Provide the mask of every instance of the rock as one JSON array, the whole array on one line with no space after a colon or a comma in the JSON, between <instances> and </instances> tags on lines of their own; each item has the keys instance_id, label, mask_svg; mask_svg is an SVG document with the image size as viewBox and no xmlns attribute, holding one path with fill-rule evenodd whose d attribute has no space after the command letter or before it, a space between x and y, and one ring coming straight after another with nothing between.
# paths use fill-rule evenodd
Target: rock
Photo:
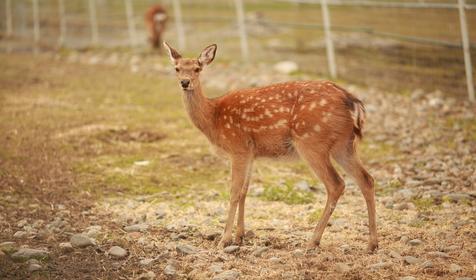
<instances>
[{"instance_id":1,"label":"rock","mask_svg":"<svg viewBox=\"0 0 476 280\"><path fill-rule=\"evenodd\" d=\"M149 225L147 224L134 224L136 225L131 225L124 227L124 230L127 232L146 232L149 227Z\"/></svg>"},{"instance_id":2,"label":"rock","mask_svg":"<svg viewBox=\"0 0 476 280\"><path fill-rule=\"evenodd\" d=\"M155 212L155 215L157 219L162 219L166 217L167 216L167 212L165 210L161 209L157 209Z\"/></svg>"},{"instance_id":3,"label":"rock","mask_svg":"<svg viewBox=\"0 0 476 280\"><path fill-rule=\"evenodd\" d=\"M421 240L417 239L413 239L413 240L408 241L408 245L409 244L412 246L417 246L422 244L423 242Z\"/></svg>"},{"instance_id":4,"label":"rock","mask_svg":"<svg viewBox=\"0 0 476 280\"><path fill-rule=\"evenodd\" d=\"M405 263L408 264L416 264L420 262L421 262L420 259L417 258L412 256L404 256L403 258Z\"/></svg>"},{"instance_id":5,"label":"rock","mask_svg":"<svg viewBox=\"0 0 476 280\"><path fill-rule=\"evenodd\" d=\"M305 254L304 250L300 249L297 249L292 252L293 256L297 257L301 257L305 255Z\"/></svg>"},{"instance_id":6,"label":"rock","mask_svg":"<svg viewBox=\"0 0 476 280\"><path fill-rule=\"evenodd\" d=\"M397 191L396 191L393 196L395 201L408 201L412 199L416 195L412 189L401 189Z\"/></svg>"},{"instance_id":7,"label":"rock","mask_svg":"<svg viewBox=\"0 0 476 280\"><path fill-rule=\"evenodd\" d=\"M445 247L440 251L446 252L450 252L455 251L461 249L461 247L457 245L451 245L446 247ZM0 246L1 248L1 244Z\"/></svg>"},{"instance_id":8,"label":"rock","mask_svg":"<svg viewBox=\"0 0 476 280\"><path fill-rule=\"evenodd\" d=\"M252 230L248 230L245 234L244 238L250 240L248 239L252 239L257 236L256 235Z\"/></svg>"},{"instance_id":9,"label":"rock","mask_svg":"<svg viewBox=\"0 0 476 280\"><path fill-rule=\"evenodd\" d=\"M13 261L19 262L23 262L30 259L47 259L49 256L49 252L45 250L34 249L26 248L20 248L19 250L14 253L10 256Z\"/></svg>"},{"instance_id":10,"label":"rock","mask_svg":"<svg viewBox=\"0 0 476 280\"><path fill-rule=\"evenodd\" d=\"M212 241L219 237L221 234L218 232L210 232L203 234L203 237L208 240Z\"/></svg>"},{"instance_id":11,"label":"rock","mask_svg":"<svg viewBox=\"0 0 476 280\"><path fill-rule=\"evenodd\" d=\"M114 257L112 258L120 259L126 257L128 253L124 248L117 246L112 246L108 251L108 255Z\"/></svg>"},{"instance_id":12,"label":"rock","mask_svg":"<svg viewBox=\"0 0 476 280\"><path fill-rule=\"evenodd\" d=\"M351 270L351 269L347 264L343 263L337 263L335 266L335 271L341 273L345 273Z\"/></svg>"},{"instance_id":13,"label":"rock","mask_svg":"<svg viewBox=\"0 0 476 280\"><path fill-rule=\"evenodd\" d=\"M18 231L14 233L13 237L19 239L21 239L27 237L28 233L25 231Z\"/></svg>"},{"instance_id":14,"label":"rock","mask_svg":"<svg viewBox=\"0 0 476 280\"><path fill-rule=\"evenodd\" d=\"M406 202L402 202L404 203L400 203L394 204L393 208L397 210L406 210L413 209L416 207L412 204L414 203Z\"/></svg>"},{"instance_id":15,"label":"rock","mask_svg":"<svg viewBox=\"0 0 476 280\"><path fill-rule=\"evenodd\" d=\"M465 193L454 193L446 195L446 198L452 202L458 203L461 202L467 201L471 201L472 199L470 195Z\"/></svg>"},{"instance_id":16,"label":"rock","mask_svg":"<svg viewBox=\"0 0 476 280\"><path fill-rule=\"evenodd\" d=\"M28 224L28 221L25 219L21 220L20 220L17 225L17 227L22 228L27 224Z\"/></svg>"},{"instance_id":17,"label":"rock","mask_svg":"<svg viewBox=\"0 0 476 280\"><path fill-rule=\"evenodd\" d=\"M369 269L374 270L388 268L392 266L392 263L390 262L378 262L380 263L373 264L368 266Z\"/></svg>"},{"instance_id":18,"label":"rock","mask_svg":"<svg viewBox=\"0 0 476 280\"><path fill-rule=\"evenodd\" d=\"M188 255L198 253L199 249L191 245L185 244L180 244L176 246L176 251L181 254L186 255Z\"/></svg>"},{"instance_id":19,"label":"rock","mask_svg":"<svg viewBox=\"0 0 476 280\"><path fill-rule=\"evenodd\" d=\"M343 253L346 254L350 253L351 249L351 247L347 244L343 244L345 245L341 245L340 248Z\"/></svg>"},{"instance_id":20,"label":"rock","mask_svg":"<svg viewBox=\"0 0 476 280\"><path fill-rule=\"evenodd\" d=\"M224 247L224 252L229 254L233 253L237 251L239 251L240 247L235 245L230 245L232 246L229 246L225 248Z\"/></svg>"},{"instance_id":21,"label":"rock","mask_svg":"<svg viewBox=\"0 0 476 280\"><path fill-rule=\"evenodd\" d=\"M269 258L269 261L274 264L280 264L281 262L281 260L277 257L273 257Z\"/></svg>"},{"instance_id":22,"label":"rock","mask_svg":"<svg viewBox=\"0 0 476 280\"><path fill-rule=\"evenodd\" d=\"M95 226L91 226L87 228L87 229L86 235L89 237L94 238L98 236L101 230L101 226L97 225Z\"/></svg>"},{"instance_id":23,"label":"rock","mask_svg":"<svg viewBox=\"0 0 476 280\"><path fill-rule=\"evenodd\" d=\"M164 269L164 274L168 276L172 276L176 275L176 270L175 266L171 264L167 264L165 268Z\"/></svg>"},{"instance_id":24,"label":"rock","mask_svg":"<svg viewBox=\"0 0 476 280\"><path fill-rule=\"evenodd\" d=\"M283 74L290 74L294 72L298 71L298 64L293 61L282 61L280 62L275 64L273 68L276 71Z\"/></svg>"},{"instance_id":25,"label":"rock","mask_svg":"<svg viewBox=\"0 0 476 280\"><path fill-rule=\"evenodd\" d=\"M300 181L295 184L294 185L295 189L299 190L297 191L310 192L311 190L311 189L307 181L301 180L303 181Z\"/></svg>"},{"instance_id":26,"label":"rock","mask_svg":"<svg viewBox=\"0 0 476 280\"><path fill-rule=\"evenodd\" d=\"M223 263L215 263L210 266L209 270L214 273L219 273L223 271Z\"/></svg>"},{"instance_id":27,"label":"rock","mask_svg":"<svg viewBox=\"0 0 476 280\"><path fill-rule=\"evenodd\" d=\"M36 259L32 259L28 261L28 271L33 272L41 270L42 268L41 264Z\"/></svg>"},{"instance_id":28,"label":"rock","mask_svg":"<svg viewBox=\"0 0 476 280\"><path fill-rule=\"evenodd\" d=\"M150 271L148 271L148 272L140 274L138 277L139 280L152 280L156 279L156 274L154 272Z\"/></svg>"},{"instance_id":29,"label":"rock","mask_svg":"<svg viewBox=\"0 0 476 280\"><path fill-rule=\"evenodd\" d=\"M401 255L397 252L392 250L392 251L389 252L389 256L396 259L400 259L401 257Z\"/></svg>"},{"instance_id":30,"label":"rock","mask_svg":"<svg viewBox=\"0 0 476 280\"><path fill-rule=\"evenodd\" d=\"M140 265L143 266L148 266L154 262L156 260L151 258L147 258L145 259L144 259L140 261L139 262Z\"/></svg>"},{"instance_id":31,"label":"rock","mask_svg":"<svg viewBox=\"0 0 476 280\"><path fill-rule=\"evenodd\" d=\"M446 258L444 259L450 258L450 255L446 253L437 251L433 251L435 252L428 252L427 255L433 257L442 258Z\"/></svg>"},{"instance_id":32,"label":"rock","mask_svg":"<svg viewBox=\"0 0 476 280\"><path fill-rule=\"evenodd\" d=\"M456 264L450 264L449 269L450 273L455 273L460 272L462 271L462 267Z\"/></svg>"},{"instance_id":33,"label":"rock","mask_svg":"<svg viewBox=\"0 0 476 280\"><path fill-rule=\"evenodd\" d=\"M409 241L409 237L404 235L405 236L401 236L400 241L404 243L407 243Z\"/></svg>"},{"instance_id":34,"label":"rock","mask_svg":"<svg viewBox=\"0 0 476 280\"><path fill-rule=\"evenodd\" d=\"M405 277L400 277L399 280L416 280L416 278L412 276L403 276Z\"/></svg>"},{"instance_id":35,"label":"rock","mask_svg":"<svg viewBox=\"0 0 476 280\"><path fill-rule=\"evenodd\" d=\"M73 251L74 251L72 244L68 242L62 242L64 243L60 243L59 246L60 250L64 253L69 253Z\"/></svg>"},{"instance_id":36,"label":"rock","mask_svg":"<svg viewBox=\"0 0 476 280\"><path fill-rule=\"evenodd\" d=\"M228 270L220 273L213 278L213 280L234 280L239 278L240 274L238 271L234 270Z\"/></svg>"},{"instance_id":37,"label":"rock","mask_svg":"<svg viewBox=\"0 0 476 280\"><path fill-rule=\"evenodd\" d=\"M9 241L0 243L0 251L4 251L3 252L8 255L13 253L18 250L16 248L16 243L14 242L7 242Z\"/></svg>"},{"instance_id":38,"label":"rock","mask_svg":"<svg viewBox=\"0 0 476 280\"><path fill-rule=\"evenodd\" d=\"M267 247L258 247L258 248L254 250L252 254L253 254L253 256L257 257L261 257L263 253L267 252L270 249Z\"/></svg>"},{"instance_id":39,"label":"rock","mask_svg":"<svg viewBox=\"0 0 476 280\"><path fill-rule=\"evenodd\" d=\"M81 234L75 234L70 238L70 242L73 247L84 248L84 247L93 246L94 244L93 240L88 237L87 235Z\"/></svg>"},{"instance_id":40,"label":"rock","mask_svg":"<svg viewBox=\"0 0 476 280\"><path fill-rule=\"evenodd\" d=\"M433 263L430 261L425 261L425 262L421 264L421 267L424 269L431 268L433 267Z\"/></svg>"}]
</instances>

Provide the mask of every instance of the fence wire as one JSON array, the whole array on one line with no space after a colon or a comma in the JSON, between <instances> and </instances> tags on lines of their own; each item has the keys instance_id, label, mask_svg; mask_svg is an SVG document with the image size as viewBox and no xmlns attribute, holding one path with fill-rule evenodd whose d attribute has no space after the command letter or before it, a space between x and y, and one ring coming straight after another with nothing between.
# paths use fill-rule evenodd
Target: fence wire
<instances>
[{"instance_id":1,"label":"fence wire","mask_svg":"<svg viewBox=\"0 0 476 280\"><path fill-rule=\"evenodd\" d=\"M355 83L403 93L410 93L417 89L428 91L439 90L452 96L465 97L467 93L465 66L463 55L460 19L457 0L437 1L363 1L327 0L335 55L337 78ZM301 72L315 73L324 77L330 76L326 51L326 44L320 0L305 0L271 1L243 0L245 29L240 29L237 18L237 0L168 0L161 3L168 10L169 20L164 38L175 46L180 45L176 20L176 4L181 8L185 38L182 51L191 54L196 53L209 43L218 43L220 50L220 57L225 60L241 61L243 51L243 36L246 36L246 61L271 64L284 60L296 61ZM147 37L144 21L144 14L147 8L157 2L152 0L131 0L133 26L135 32L131 32L125 0L63 0L63 33L61 33L60 0L36 0L38 4L39 28L40 39L36 47L40 50L56 50L61 47L76 49L94 47L147 49ZM0 45L1 51L31 51L35 48L34 33L33 0L0 0L0 7L2 39ZM476 68L476 0L467 0L465 10L471 48L472 68ZM97 42L94 41L94 28L91 24L91 10L90 1L94 3L97 25ZM7 12L8 3L11 11L11 20Z\"/></svg>"}]
</instances>

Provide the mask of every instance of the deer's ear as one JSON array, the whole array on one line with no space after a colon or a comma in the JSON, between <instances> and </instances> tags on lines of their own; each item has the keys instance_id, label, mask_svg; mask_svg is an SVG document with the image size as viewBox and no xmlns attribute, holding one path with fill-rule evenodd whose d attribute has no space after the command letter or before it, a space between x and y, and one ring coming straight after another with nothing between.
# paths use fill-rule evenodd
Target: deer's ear
<instances>
[{"instance_id":1,"label":"deer's ear","mask_svg":"<svg viewBox=\"0 0 476 280\"><path fill-rule=\"evenodd\" d=\"M204 65L210 64L214 59L216 53L217 47L217 45L216 44L212 44L204 49L201 53L198 59L201 64Z\"/></svg>"},{"instance_id":2,"label":"deer's ear","mask_svg":"<svg viewBox=\"0 0 476 280\"><path fill-rule=\"evenodd\" d=\"M182 57L176 50L171 47L168 43L164 42L164 46L167 50L169 54L169 56L172 62L174 63L179 59Z\"/></svg>"}]
</instances>

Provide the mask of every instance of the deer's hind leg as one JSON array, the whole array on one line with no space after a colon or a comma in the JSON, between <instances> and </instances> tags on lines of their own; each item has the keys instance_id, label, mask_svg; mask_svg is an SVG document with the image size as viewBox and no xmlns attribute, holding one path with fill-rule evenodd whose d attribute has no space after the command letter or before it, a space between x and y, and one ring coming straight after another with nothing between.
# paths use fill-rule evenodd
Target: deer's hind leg
<instances>
[{"instance_id":1,"label":"deer's hind leg","mask_svg":"<svg viewBox=\"0 0 476 280\"><path fill-rule=\"evenodd\" d=\"M308 248L319 246L321 238L326 227L329 219L333 212L337 204L338 200L343 193L345 188L344 182L333 166L330 160L329 150L322 147L316 147L315 142L305 141L296 141L295 146L301 157L307 161L314 172L325 185L327 193L327 199L323 213L315 229L312 237L308 244Z\"/></svg>"},{"instance_id":2,"label":"deer's hind leg","mask_svg":"<svg viewBox=\"0 0 476 280\"><path fill-rule=\"evenodd\" d=\"M339 165L341 165L345 172L354 178L362 193L366 202L369 219L369 230L370 236L368 248L370 252L371 252L378 248L377 232L376 225L375 191L374 186L374 181L372 177L362 165L355 150L353 139L349 140L349 141L335 147L332 152L333 157Z\"/></svg>"}]
</instances>

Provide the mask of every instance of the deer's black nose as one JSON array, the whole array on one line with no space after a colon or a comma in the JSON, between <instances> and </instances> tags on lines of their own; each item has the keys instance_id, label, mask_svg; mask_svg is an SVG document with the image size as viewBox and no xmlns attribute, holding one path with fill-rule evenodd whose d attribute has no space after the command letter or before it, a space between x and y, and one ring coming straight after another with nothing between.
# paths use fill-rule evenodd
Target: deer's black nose
<instances>
[{"instance_id":1,"label":"deer's black nose","mask_svg":"<svg viewBox=\"0 0 476 280\"><path fill-rule=\"evenodd\" d=\"M180 81L182 88L186 89L186 87L187 89L190 83L190 80L186 79L187 80L182 80Z\"/></svg>"}]
</instances>

